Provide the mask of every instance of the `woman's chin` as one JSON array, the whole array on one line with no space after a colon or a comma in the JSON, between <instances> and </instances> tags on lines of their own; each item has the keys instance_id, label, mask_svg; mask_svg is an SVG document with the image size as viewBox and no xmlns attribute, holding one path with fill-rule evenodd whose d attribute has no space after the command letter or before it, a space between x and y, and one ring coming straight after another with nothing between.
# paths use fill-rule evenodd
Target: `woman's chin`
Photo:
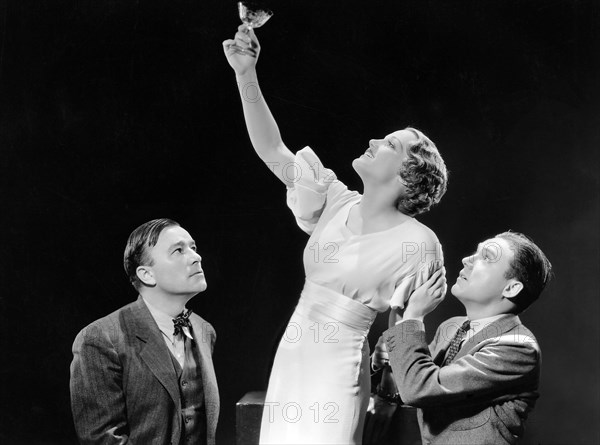
<instances>
[{"instance_id":1,"label":"woman's chin","mask_svg":"<svg viewBox=\"0 0 600 445\"><path fill-rule=\"evenodd\" d=\"M352 162L352 166L353 168L362 179L365 172L365 165L363 160L360 157L355 159Z\"/></svg>"}]
</instances>

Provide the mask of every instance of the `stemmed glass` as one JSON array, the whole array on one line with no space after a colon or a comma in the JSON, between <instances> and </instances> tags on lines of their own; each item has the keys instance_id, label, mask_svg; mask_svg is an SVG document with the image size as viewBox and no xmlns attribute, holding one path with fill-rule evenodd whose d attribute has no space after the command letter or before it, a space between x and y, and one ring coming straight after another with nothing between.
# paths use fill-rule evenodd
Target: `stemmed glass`
<instances>
[{"instance_id":1,"label":"stemmed glass","mask_svg":"<svg viewBox=\"0 0 600 445\"><path fill-rule=\"evenodd\" d=\"M260 3L244 1L239 1L238 6L239 16L242 22L248 26L248 30L261 27L273 16L273 12ZM230 46L235 48L242 53L246 53L246 49L234 44Z\"/></svg>"}]
</instances>

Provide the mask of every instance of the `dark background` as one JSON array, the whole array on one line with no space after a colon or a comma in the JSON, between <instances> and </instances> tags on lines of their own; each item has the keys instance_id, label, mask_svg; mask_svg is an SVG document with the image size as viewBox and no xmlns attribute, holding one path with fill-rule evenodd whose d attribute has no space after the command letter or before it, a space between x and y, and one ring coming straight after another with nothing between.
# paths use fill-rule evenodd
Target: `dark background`
<instances>
[{"instance_id":1,"label":"dark background","mask_svg":"<svg viewBox=\"0 0 600 445\"><path fill-rule=\"evenodd\" d=\"M297 300L303 281L301 253L306 240L285 205L285 189L256 158L246 135L234 76L222 54L221 41L234 35L238 23L235 2L219 0L0 0L0 342L0 443L75 444L69 404L68 386L71 343L80 328L136 298L122 270L122 253L127 236L139 223L164 216L178 220L198 241L210 287L189 305L217 328L218 339L214 358L222 400L218 437L220 444L234 443L235 402L248 390L264 388L275 338ZM528 233L544 250L554 265L556 277L539 302L521 317L538 338L544 352L540 401L529 422L524 444L599 444L599 431L598 158L600 118L598 94L599 14L597 1L512 0L290 1L271 1L275 16L258 32L263 48L259 63L262 86L288 146L295 151L308 143L350 188L361 189L350 162L365 150L369 140L409 125L422 129L437 143L451 172L449 189L441 204L419 219L434 229L444 246L450 284L461 268L460 259L480 241L508 228ZM451 295L427 321L430 335L443 319L463 312ZM386 323L383 318L373 332L373 342Z\"/></svg>"}]
</instances>

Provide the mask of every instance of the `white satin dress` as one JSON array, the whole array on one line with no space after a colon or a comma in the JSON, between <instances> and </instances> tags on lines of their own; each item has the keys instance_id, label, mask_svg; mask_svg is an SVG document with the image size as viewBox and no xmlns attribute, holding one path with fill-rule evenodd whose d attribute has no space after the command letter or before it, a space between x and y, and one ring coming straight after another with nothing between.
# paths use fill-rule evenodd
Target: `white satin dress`
<instances>
[{"instance_id":1,"label":"white satin dress","mask_svg":"<svg viewBox=\"0 0 600 445\"><path fill-rule=\"evenodd\" d=\"M324 168L313 150L306 146L295 155L296 176L293 188L288 188L287 201L299 226L311 236L303 253L306 280L298 303L278 347L269 381L261 425L260 444L360 444L370 392L368 331L377 313L386 311L390 306L402 308L409 294L441 266L443 259L440 243L431 230L413 218L394 228L366 235L356 235L347 228L349 210L360 202L361 194L347 189L331 170Z\"/></svg>"}]
</instances>

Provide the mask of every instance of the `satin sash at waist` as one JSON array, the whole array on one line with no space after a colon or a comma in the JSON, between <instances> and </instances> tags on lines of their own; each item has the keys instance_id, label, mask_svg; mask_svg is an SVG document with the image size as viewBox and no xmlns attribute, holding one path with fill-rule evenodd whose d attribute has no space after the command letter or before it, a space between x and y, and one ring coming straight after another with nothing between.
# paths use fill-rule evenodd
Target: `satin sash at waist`
<instances>
[{"instance_id":1,"label":"satin sash at waist","mask_svg":"<svg viewBox=\"0 0 600 445\"><path fill-rule=\"evenodd\" d=\"M359 331L366 335L378 312L363 304L335 291L307 280L301 294L300 299L296 308L296 312L312 320L319 322L338 322L354 330Z\"/></svg>"}]
</instances>

